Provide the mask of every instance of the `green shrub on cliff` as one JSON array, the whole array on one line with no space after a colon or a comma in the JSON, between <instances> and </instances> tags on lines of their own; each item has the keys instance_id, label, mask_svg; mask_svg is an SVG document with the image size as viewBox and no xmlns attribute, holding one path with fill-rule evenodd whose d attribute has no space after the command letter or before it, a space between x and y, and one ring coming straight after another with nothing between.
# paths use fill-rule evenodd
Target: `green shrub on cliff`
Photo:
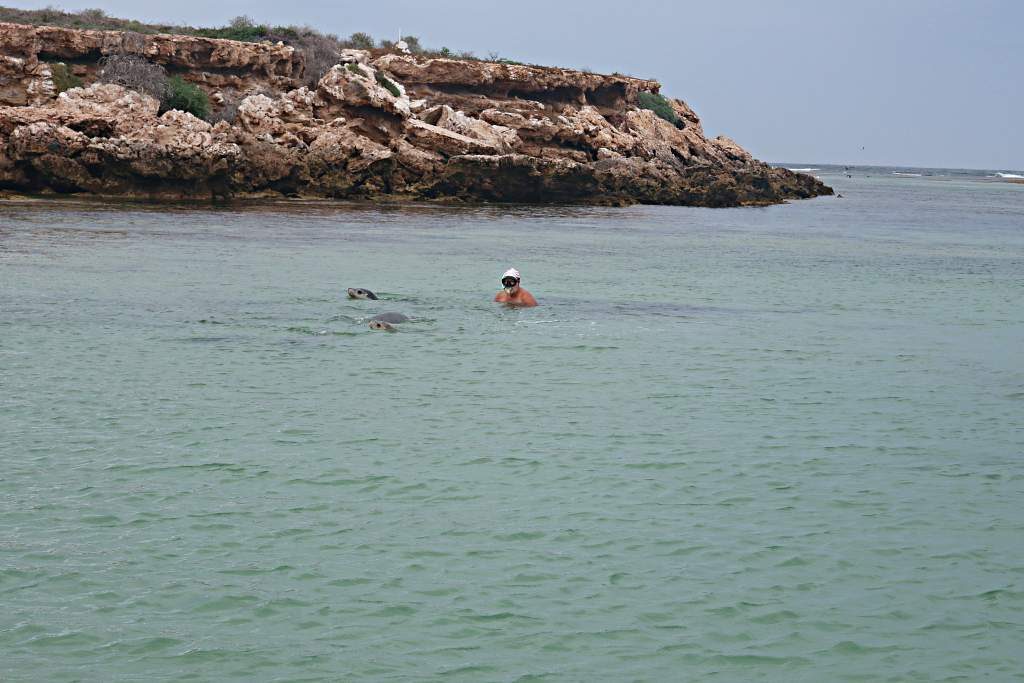
<instances>
[{"instance_id":1,"label":"green shrub on cliff","mask_svg":"<svg viewBox=\"0 0 1024 683\"><path fill-rule=\"evenodd\" d=\"M364 69L358 64L354 63L346 63L346 69L351 73L365 77L368 77L368 75Z\"/></svg>"},{"instance_id":2,"label":"green shrub on cliff","mask_svg":"<svg viewBox=\"0 0 1024 683\"><path fill-rule=\"evenodd\" d=\"M66 64L62 62L49 64L55 91L57 94L61 93L71 88L81 87L83 83L81 79L70 72Z\"/></svg>"},{"instance_id":3,"label":"green shrub on cliff","mask_svg":"<svg viewBox=\"0 0 1024 683\"><path fill-rule=\"evenodd\" d=\"M196 35L212 38L218 38L250 42L257 42L269 34L271 30L269 26L261 24L257 25L250 17L242 15L234 18L228 26L220 28L201 28L196 30Z\"/></svg>"},{"instance_id":4,"label":"green shrub on cliff","mask_svg":"<svg viewBox=\"0 0 1024 683\"><path fill-rule=\"evenodd\" d=\"M210 112L210 105L208 97L205 92L193 84L186 82L181 76L172 76L167 83L167 93L161 107L162 112L174 109L190 113L201 119L206 119Z\"/></svg>"},{"instance_id":5,"label":"green shrub on cliff","mask_svg":"<svg viewBox=\"0 0 1024 683\"><path fill-rule=\"evenodd\" d=\"M396 84L381 73L377 71L376 76L376 80L379 84L390 92L396 98L401 96L401 92Z\"/></svg>"},{"instance_id":6,"label":"green shrub on cliff","mask_svg":"<svg viewBox=\"0 0 1024 683\"><path fill-rule=\"evenodd\" d=\"M202 37L224 39L248 42L258 42L264 38L270 31L269 27L265 25L257 25L259 26L245 27L201 28L195 30L195 35Z\"/></svg>"},{"instance_id":7,"label":"green shrub on cliff","mask_svg":"<svg viewBox=\"0 0 1024 683\"><path fill-rule=\"evenodd\" d=\"M638 104L641 108L653 111L656 115L674 125L679 126L681 121L669 102L666 98L659 94L647 92L641 92L638 96Z\"/></svg>"},{"instance_id":8,"label":"green shrub on cliff","mask_svg":"<svg viewBox=\"0 0 1024 683\"><path fill-rule=\"evenodd\" d=\"M375 39L368 34L363 32L355 32L349 36L346 42L351 48L368 50L376 47Z\"/></svg>"}]
</instances>

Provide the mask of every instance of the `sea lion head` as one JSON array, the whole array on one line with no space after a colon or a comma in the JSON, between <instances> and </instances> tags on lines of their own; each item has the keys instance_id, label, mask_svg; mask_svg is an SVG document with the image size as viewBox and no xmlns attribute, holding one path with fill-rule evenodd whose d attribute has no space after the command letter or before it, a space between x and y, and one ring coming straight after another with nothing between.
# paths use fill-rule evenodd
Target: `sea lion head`
<instances>
[{"instance_id":1,"label":"sea lion head","mask_svg":"<svg viewBox=\"0 0 1024 683\"><path fill-rule=\"evenodd\" d=\"M395 327L389 323L379 320L371 320L368 325L371 330L394 332L396 331Z\"/></svg>"},{"instance_id":2,"label":"sea lion head","mask_svg":"<svg viewBox=\"0 0 1024 683\"><path fill-rule=\"evenodd\" d=\"M363 288L348 288L347 291L349 298L356 299L363 299L378 300L378 297L370 290Z\"/></svg>"}]
</instances>

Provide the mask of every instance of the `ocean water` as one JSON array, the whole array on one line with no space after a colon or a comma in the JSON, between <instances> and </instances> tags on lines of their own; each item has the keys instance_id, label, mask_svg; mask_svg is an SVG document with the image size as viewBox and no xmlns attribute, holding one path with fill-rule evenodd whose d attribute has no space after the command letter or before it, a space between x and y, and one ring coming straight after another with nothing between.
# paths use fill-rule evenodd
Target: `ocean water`
<instances>
[{"instance_id":1,"label":"ocean water","mask_svg":"<svg viewBox=\"0 0 1024 683\"><path fill-rule=\"evenodd\" d=\"M5 681L670 681L871 681L1024 680L1024 188L982 178L845 172L818 172L843 195L759 209L482 207L299 203L198 207L46 201L0 203L0 677ZM519 267L541 307L506 311L489 302L508 266ZM366 319L387 310L414 317L395 334L370 331ZM350 285L376 290L381 301L347 301Z\"/></svg>"}]
</instances>

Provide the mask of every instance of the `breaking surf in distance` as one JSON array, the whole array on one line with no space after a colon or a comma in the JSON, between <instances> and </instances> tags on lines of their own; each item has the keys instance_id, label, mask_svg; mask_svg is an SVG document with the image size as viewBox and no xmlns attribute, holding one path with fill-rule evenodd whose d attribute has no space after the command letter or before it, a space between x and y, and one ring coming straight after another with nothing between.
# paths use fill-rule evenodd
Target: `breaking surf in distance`
<instances>
[{"instance_id":1,"label":"breaking surf in distance","mask_svg":"<svg viewBox=\"0 0 1024 683\"><path fill-rule=\"evenodd\" d=\"M898 178L951 179L984 182L995 182L1024 180L1024 172L1015 172L991 169L962 169L868 165L839 164L821 163L816 164L804 163L774 163L771 165L797 172L813 173L826 180L832 176L870 177L885 176Z\"/></svg>"}]
</instances>

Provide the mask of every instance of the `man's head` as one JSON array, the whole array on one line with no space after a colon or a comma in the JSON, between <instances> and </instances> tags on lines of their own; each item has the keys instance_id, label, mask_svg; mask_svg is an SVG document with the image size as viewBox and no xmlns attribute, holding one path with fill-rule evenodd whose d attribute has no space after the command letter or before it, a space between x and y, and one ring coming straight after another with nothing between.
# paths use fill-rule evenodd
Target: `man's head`
<instances>
[{"instance_id":1,"label":"man's head","mask_svg":"<svg viewBox=\"0 0 1024 683\"><path fill-rule=\"evenodd\" d=\"M518 289L521 278L519 271L514 268L510 268L501 275L501 282L502 286L509 295L514 294Z\"/></svg>"}]
</instances>

